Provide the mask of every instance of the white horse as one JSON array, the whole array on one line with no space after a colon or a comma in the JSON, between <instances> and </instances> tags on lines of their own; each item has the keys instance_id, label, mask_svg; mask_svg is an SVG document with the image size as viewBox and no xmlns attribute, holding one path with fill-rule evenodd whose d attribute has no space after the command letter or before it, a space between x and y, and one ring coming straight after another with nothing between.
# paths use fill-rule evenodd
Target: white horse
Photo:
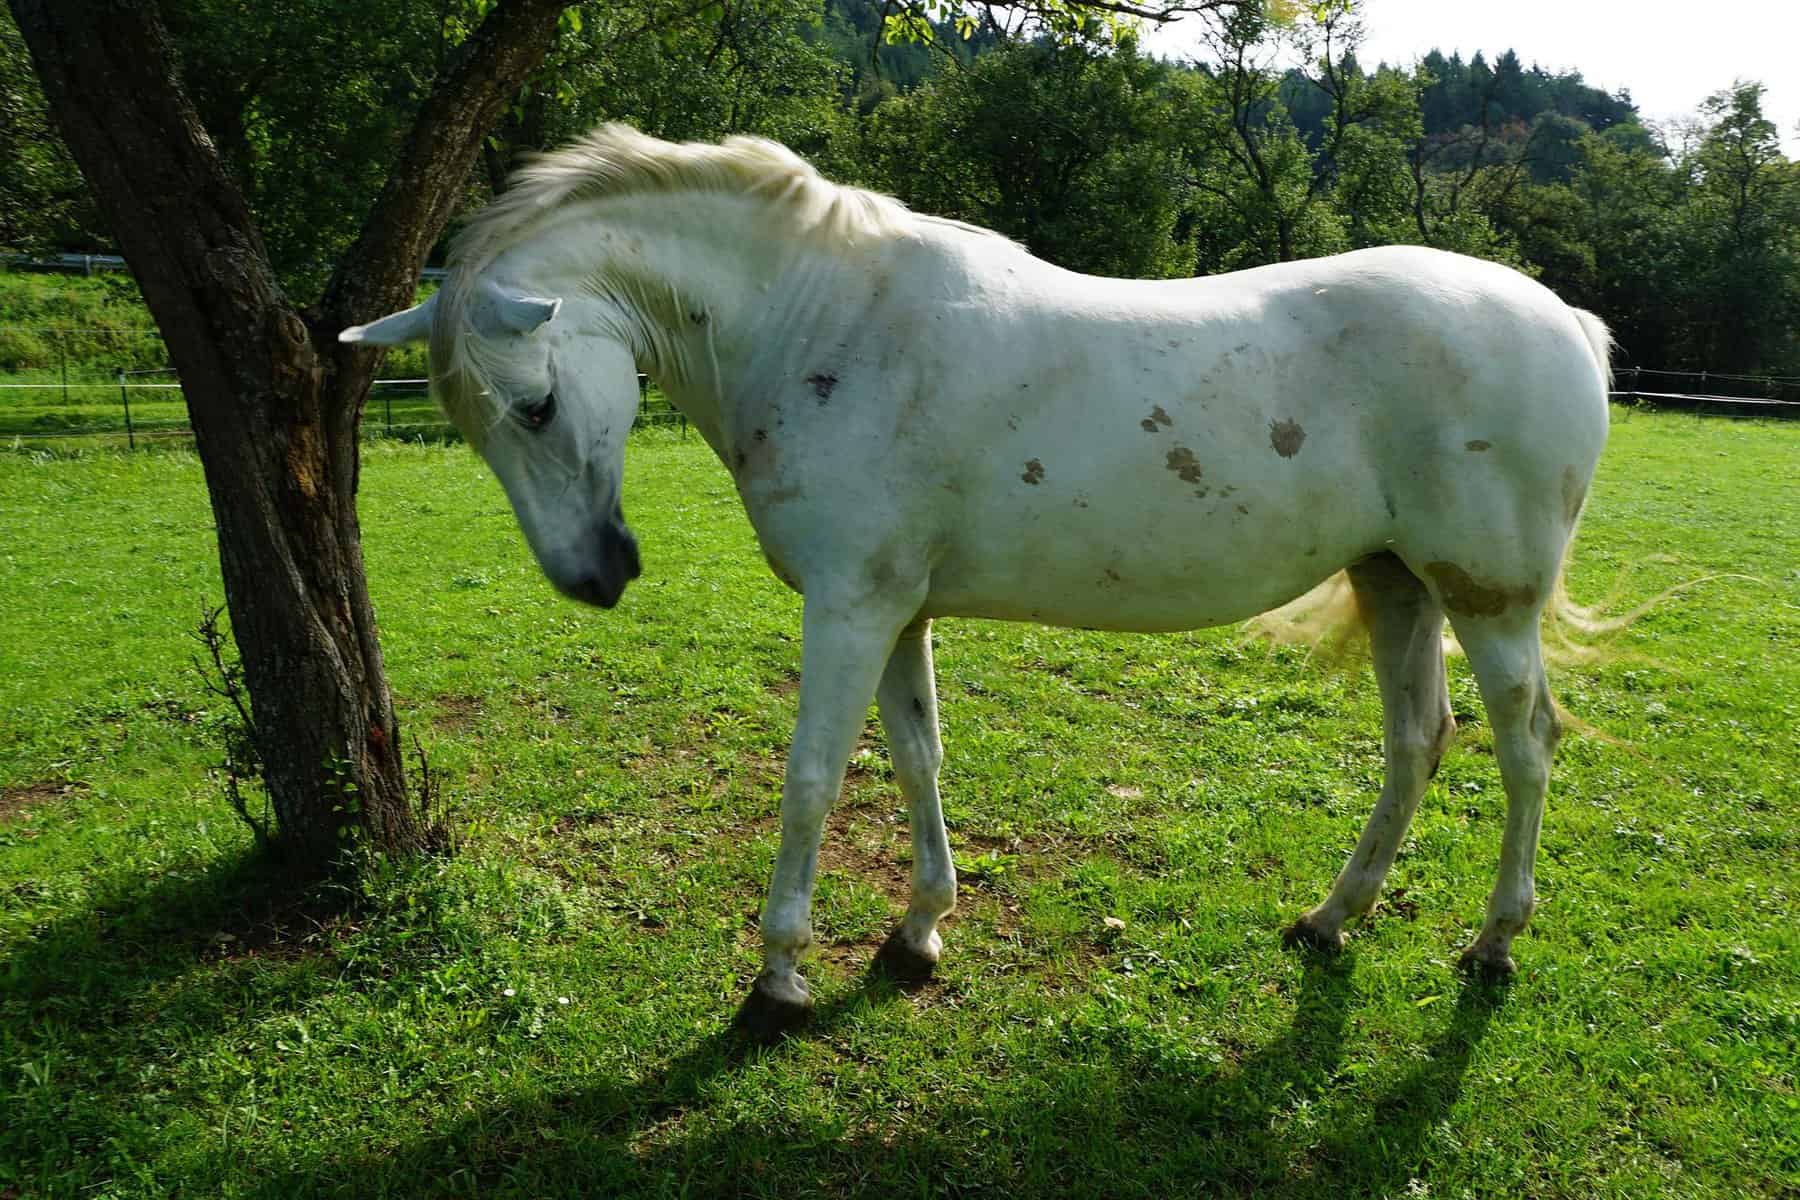
<instances>
[{"instance_id":1,"label":"white horse","mask_svg":"<svg viewBox=\"0 0 1800 1200\"><path fill-rule=\"evenodd\" d=\"M1367 630L1384 707L1385 783L1357 847L1325 900L1299 918L1288 936L1325 948L1341 946L1345 920L1370 910L1453 729L1440 644L1446 613L1468 655L1489 714L1508 804L1498 878L1465 966L1511 973L1510 945L1534 909L1533 866L1558 720L1542 667L1540 626L1606 436L1609 339L1602 322L1506 267L1422 248L1390 247L1179 282L1134 282L1073 275L982 229L916 214L888 198L830 183L781 145L743 137L712 145L673 145L612 125L531 165L459 235L444 288L424 304L341 335L382 346L429 337L439 401L501 480L543 571L568 596L611 607L640 565L620 508L622 459L645 371L685 413L731 472L770 567L805 599L799 712L781 800L781 844L762 921L765 961L742 1016L764 1033L804 1020L812 1001L796 962L811 941L810 906L822 828L873 695L911 815L912 898L877 960L896 976L924 977L936 964L956 882L936 784L941 760L929 626L937 616L975 616L1124 631L1175 631L1239 621L1279 605L1346 567Z\"/></svg>"}]
</instances>

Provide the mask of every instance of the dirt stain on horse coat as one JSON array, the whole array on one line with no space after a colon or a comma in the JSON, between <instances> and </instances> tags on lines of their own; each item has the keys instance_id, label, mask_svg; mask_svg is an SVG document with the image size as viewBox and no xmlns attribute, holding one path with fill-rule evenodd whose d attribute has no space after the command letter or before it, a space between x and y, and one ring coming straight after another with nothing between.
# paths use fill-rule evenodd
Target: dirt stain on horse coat
<instances>
[{"instance_id":1,"label":"dirt stain on horse coat","mask_svg":"<svg viewBox=\"0 0 1800 1200\"><path fill-rule=\"evenodd\" d=\"M1282 458L1291 458L1299 451L1306 437L1304 429L1296 422L1292 420L1271 421L1269 428L1271 446Z\"/></svg>"},{"instance_id":2,"label":"dirt stain on horse coat","mask_svg":"<svg viewBox=\"0 0 1800 1200\"><path fill-rule=\"evenodd\" d=\"M1166 469L1176 473L1184 482L1197 483L1202 479L1202 470L1192 450L1184 446L1178 446L1168 451L1166 459Z\"/></svg>"},{"instance_id":3,"label":"dirt stain on horse coat","mask_svg":"<svg viewBox=\"0 0 1800 1200\"><path fill-rule=\"evenodd\" d=\"M835 374L827 372L819 372L806 377L806 382L812 385L815 394L822 403L829 399L839 380Z\"/></svg>"},{"instance_id":4,"label":"dirt stain on horse coat","mask_svg":"<svg viewBox=\"0 0 1800 1200\"><path fill-rule=\"evenodd\" d=\"M1465 450L1471 452L1483 452L1488 450L1492 446L1489 441L1482 439L1475 439L1465 442Z\"/></svg>"},{"instance_id":5,"label":"dirt stain on horse coat","mask_svg":"<svg viewBox=\"0 0 1800 1200\"><path fill-rule=\"evenodd\" d=\"M1037 485L1046 473L1040 460L1033 458L1026 462L1024 471L1021 477L1027 484Z\"/></svg>"},{"instance_id":6,"label":"dirt stain on horse coat","mask_svg":"<svg viewBox=\"0 0 1800 1200\"><path fill-rule=\"evenodd\" d=\"M1141 427L1147 432L1159 432L1161 428L1172 426L1172 419L1161 406L1157 405L1153 407L1151 415L1140 423Z\"/></svg>"},{"instance_id":7,"label":"dirt stain on horse coat","mask_svg":"<svg viewBox=\"0 0 1800 1200\"><path fill-rule=\"evenodd\" d=\"M1580 515L1585 499L1585 486L1576 467L1570 466L1563 470L1561 487L1566 520L1572 526Z\"/></svg>"},{"instance_id":8,"label":"dirt stain on horse coat","mask_svg":"<svg viewBox=\"0 0 1800 1200\"><path fill-rule=\"evenodd\" d=\"M1454 614L1473 616L1499 616L1510 607L1524 607L1535 603L1536 593L1529 585L1509 586L1475 578L1458 565L1445 561L1433 561L1424 568L1439 588L1444 608Z\"/></svg>"}]
</instances>

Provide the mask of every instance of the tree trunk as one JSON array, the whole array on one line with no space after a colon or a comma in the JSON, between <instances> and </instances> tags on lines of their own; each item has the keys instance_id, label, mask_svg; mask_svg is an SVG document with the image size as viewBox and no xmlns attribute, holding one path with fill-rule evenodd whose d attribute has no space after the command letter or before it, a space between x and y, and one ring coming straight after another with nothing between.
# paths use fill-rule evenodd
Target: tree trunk
<instances>
[{"instance_id":1,"label":"tree trunk","mask_svg":"<svg viewBox=\"0 0 1800 1200\"><path fill-rule=\"evenodd\" d=\"M564 0L505 0L471 36L428 100L357 245L342 263L317 311L305 317L288 301L272 271L258 228L175 75L169 41L153 6L136 0L10 0L54 115L135 274L181 378L217 525L223 580L281 850L303 871L328 868L349 832L361 831L378 850L396 854L418 848L422 835L409 803L398 729L365 579L355 501L361 409L379 356L335 343L339 328L409 304L419 266L445 225L489 124L550 44Z\"/></svg>"}]
</instances>

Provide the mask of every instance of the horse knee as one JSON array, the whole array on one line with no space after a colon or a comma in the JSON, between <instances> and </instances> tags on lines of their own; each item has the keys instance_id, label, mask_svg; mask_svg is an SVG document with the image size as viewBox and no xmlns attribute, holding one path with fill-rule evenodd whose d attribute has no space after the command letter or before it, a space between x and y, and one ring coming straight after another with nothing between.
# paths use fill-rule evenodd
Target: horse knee
<instances>
[{"instance_id":1,"label":"horse knee","mask_svg":"<svg viewBox=\"0 0 1800 1200\"><path fill-rule=\"evenodd\" d=\"M1426 781L1434 777L1454 737L1456 726L1452 716L1447 711L1435 722L1422 722L1398 734L1394 741L1394 753L1396 758L1418 772Z\"/></svg>"},{"instance_id":2,"label":"horse knee","mask_svg":"<svg viewBox=\"0 0 1800 1200\"><path fill-rule=\"evenodd\" d=\"M1453 715L1446 709L1441 715L1438 729L1429 750L1429 760L1428 779L1434 779L1440 768L1443 757L1454 742L1457 726Z\"/></svg>"},{"instance_id":3,"label":"horse knee","mask_svg":"<svg viewBox=\"0 0 1800 1200\"><path fill-rule=\"evenodd\" d=\"M902 787L909 795L934 785L939 775L943 759L942 750L934 745L910 747L906 752L896 752L893 757L894 767Z\"/></svg>"},{"instance_id":4,"label":"horse knee","mask_svg":"<svg viewBox=\"0 0 1800 1200\"><path fill-rule=\"evenodd\" d=\"M929 786L937 779L944 758L941 742L931 731L923 728L906 728L888 730L890 759L902 787L910 795L917 789Z\"/></svg>"},{"instance_id":5,"label":"horse knee","mask_svg":"<svg viewBox=\"0 0 1800 1200\"><path fill-rule=\"evenodd\" d=\"M821 827L834 801L842 779L842 772L800 767L790 764L784 781L781 814L784 837L790 830L802 833L814 831Z\"/></svg>"}]
</instances>

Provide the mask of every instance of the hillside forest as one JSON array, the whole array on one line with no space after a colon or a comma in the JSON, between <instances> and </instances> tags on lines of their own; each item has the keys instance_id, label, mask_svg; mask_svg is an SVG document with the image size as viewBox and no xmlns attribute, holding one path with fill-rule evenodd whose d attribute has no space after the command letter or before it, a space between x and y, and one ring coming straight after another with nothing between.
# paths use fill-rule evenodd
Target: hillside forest
<instances>
[{"instance_id":1,"label":"hillside forest","mask_svg":"<svg viewBox=\"0 0 1800 1200\"><path fill-rule=\"evenodd\" d=\"M1201 49L1179 62L1149 53L1130 24L1079 20L1064 28L1010 27L989 8L897 28L874 0L629 0L565 10L555 48L493 132L466 190L466 209L501 191L520 154L552 147L602 121L621 120L673 140L752 132L788 143L833 178L890 192L916 208L993 227L1071 270L1159 278L1204 274L1388 243L1426 244L1514 264L1614 326L1622 365L1738 373L1800 373L1800 164L1787 160L1756 81L1723 80L1692 120L1658 128L1643 122L1628 93L1528 64L1533 46L1467 58L1435 52L1403 65L1363 62L1354 5L1247 5L1194 16ZM484 11L480 0L285 0L271 5L195 0L164 7L189 95L251 205L288 292L304 302L350 243L432 79ZM0 15L0 241L10 253L111 252L111 241L51 125L17 27Z\"/></svg>"}]
</instances>

